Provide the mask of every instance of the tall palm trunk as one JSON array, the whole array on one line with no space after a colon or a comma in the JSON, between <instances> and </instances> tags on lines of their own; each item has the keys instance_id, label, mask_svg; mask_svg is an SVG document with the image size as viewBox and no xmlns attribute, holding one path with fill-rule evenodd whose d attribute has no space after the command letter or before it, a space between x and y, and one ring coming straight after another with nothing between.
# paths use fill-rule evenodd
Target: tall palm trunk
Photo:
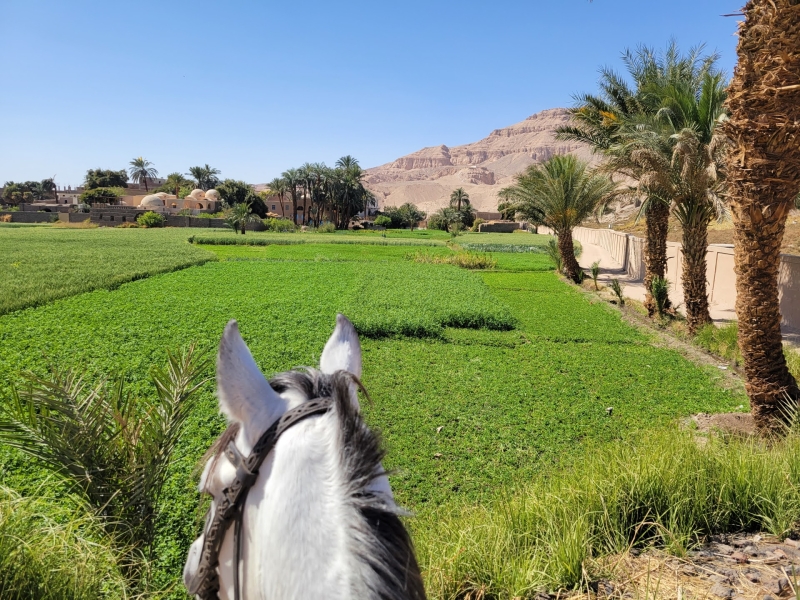
<instances>
[{"instance_id":1,"label":"tall palm trunk","mask_svg":"<svg viewBox=\"0 0 800 600\"><path fill-rule=\"evenodd\" d=\"M707 262L706 257L708 242L708 225L710 220L708 212L701 207L697 207L694 211L689 212L691 218L687 219L682 223L683 229L682 243L683 257L683 265L682 280L686 310L688 333L694 336L700 328L711 322L708 299L707 286Z\"/></svg>"},{"instance_id":2,"label":"tall palm trunk","mask_svg":"<svg viewBox=\"0 0 800 600\"><path fill-rule=\"evenodd\" d=\"M734 145L728 155L730 193L734 227L734 254L737 294L736 308L739 325L739 344L743 357L747 392L756 424L764 434L784 432L783 421L795 411L800 394L797 383L787 369L782 349L777 280L785 221L800 186L800 55L800 4L795 0L750 0L744 8L745 21L740 25L738 51L739 59L729 91L730 120L722 126Z\"/></svg>"},{"instance_id":3,"label":"tall palm trunk","mask_svg":"<svg viewBox=\"0 0 800 600\"><path fill-rule=\"evenodd\" d=\"M577 274L580 269L576 258L571 230L557 232L558 246L562 260L562 264L566 274L572 281L577 282L578 278Z\"/></svg>"},{"instance_id":4,"label":"tall palm trunk","mask_svg":"<svg viewBox=\"0 0 800 600\"><path fill-rule=\"evenodd\" d=\"M646 234L644 287L646 291L645 306L651 318L656 312L656 304L651 292L653 280L657 277L664 278L666 273L667 253L667 240L669 213L669 206L664 202L655 198L649 198L646 213Z\"/></svg>"}]
</instances>

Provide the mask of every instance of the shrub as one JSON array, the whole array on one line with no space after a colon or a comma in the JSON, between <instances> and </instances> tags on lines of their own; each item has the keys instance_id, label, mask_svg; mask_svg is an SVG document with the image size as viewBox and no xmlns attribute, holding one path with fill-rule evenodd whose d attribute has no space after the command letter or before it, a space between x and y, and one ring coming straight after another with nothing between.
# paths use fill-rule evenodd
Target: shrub
<instances>
[{"instance_id":1,"label":"shrub","mask_svg":"<svg viewBox=\"0 0 800 600\"><path fill-rule=\"evenodd\" d=\"M374 222L375 226L387 228L392 225L392 219L385 215L380 215L375 218Z\"/></svg>"},{"instance_id":2,"label":"shrub","mask_svg":"<svg viewBox=\"0 0 800 600\"><path fill-rule=\"evenodd\" d=\"M664 316L666 307L669 299L669 282L666 278L655 276L651 284L651 293L656 304L657 311L660 316Z\"/></svg>"},{"instance_id":3,"label":"shrub","mask_svg":"<svg viewBox=\"0 0 800 600\"><path fill-rule=\"evenodd\" d=\"M463 234L465 227L461 222L454 222L450 224L448 230L451 235L451 238L454 238L458 236Z\"/></svg>"},{"instance_id":4,"label":"shrub","mask_svg":"<svg viewBox=\"0 0 800 600\"><path fill-rule=\"evenodd\" d=\"M12 215L8 214L6 215L0 215L0 222L6 223L10 223L12 220Z\"/></svg>"},{"instance_id":5,"label":"shrub","mask_svg":"<svg viewBox=\"0 0 800 600\"><path fill-rule=\"evenodd\" d=\"M137 222L139 226L147 228L163 227L167 219L162 214L150 211L144 213L137 218Z\"/></svg>"},{"instance_id":6,"label":"shrub","mask_svg":"<svg viewBox=\"0 0 800 600\"><path fill-rule=\"evenodd\" d=\"M196 405L197 391L207 380L202 378L210 362L196 355L191 345L183 354L168 353L167 368L152 368L151 378L157 393L156 400L143 400L127 392L123 378L111 384L102 381L93 388L86 385L80 375L67 371L54 371L47 380L27 373L25 387L11 386L10 397L0 404L0 442L38 459L41 464L105 518L103 525L121 546L149 549L153 539L157 502L166 479L170 460L186 420Z\"/></svg>"},{"instance_id":7,"label":"shrub","mask_svg":"<svg viewBox=\"0 0 800 600\"><path fill-rule=\"evenodd\" d=\"M624 306L625 303L623 295L623 286L617 278L610 280L610 286L612 290L617 297L620 306Z\"/></svg>"},{"instance_id":8,"label":"shrub","mask_svg":"<svg viewBox=\"0 0 800 600\"><path fill-rule=\"evenodd\" d=\"M193 216L196 218L211 219L224 218L224 214L223 212L219 212L217 213L199 213Z\"/></svg>"},{"instance_id":9,"label":"shrub","mask_svg":"<svg viewBox=\"0 0 800 600\"><path fill-rule=\"evenodd\" d=\"M193 216L193 210L189 208L185 208L180 210L176 213L179 216L186 216L190 217Z\"/></svg>"},{"instance_id":10,"label":"shrub","mask_svg":"<svg viewBox=\"0 0 800 600\"><path fill-rule=\"evenodd\" d=\"M336 230L336 226L332 223L328 222L323 224L316 228L316 233L334 233Z\"/></svg>"},{"instance_id":11,"label":"shrub","mask_svg":"<svg viewBox=\"0 0 800 600\"><path fill-rule=\"evenodd\" d=\"M116 228L139 228L138 224L134 222L125 222L118 225L117 224Z\"/></svg>"},{"instance_id":12,"label":"shrub","mask_svg":"<svg viewBox=\"0 0 800 600\"><path fill-rule=\"evenodd\" d=\"M486 222L484 219L480 218L476 218L471 228L472 233L473 232L479 232L479 229L480 225Z\"/></svg>"},{"instance_id":13,"label":"shrub","mask_svg":"<svg viewBox=\"0 0 800 600\"><path fill-rule=\"evenodd\" d=\"M282 218L268 218L263 220L264 224L268 231L285 233L286 232L296 232L297 227L291 220Z\"/></svg>"},{"instance_id":14,"label":"shrub","mask_svg":"<svg viewBox=\"0 0 800 600\"><path fill-rule=\"evenodd\" d=\"M78 222L72 222L58 221L54 223L53 228L79 229L93 229L98 227L98 224L94 223L87 217L84 221ZM124 223L119 226L129 225L126 223Z\"/></svg>"}]
</instances>

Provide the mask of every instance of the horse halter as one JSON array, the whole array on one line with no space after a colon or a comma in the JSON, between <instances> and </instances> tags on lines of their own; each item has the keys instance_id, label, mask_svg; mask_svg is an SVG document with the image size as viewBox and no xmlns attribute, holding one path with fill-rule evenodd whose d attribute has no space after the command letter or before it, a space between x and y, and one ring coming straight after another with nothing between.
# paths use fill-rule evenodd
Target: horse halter
<instances>
[{"instance_id":1,"label":"horse halter","mask_svg":"<svg viewBox=\"0 0 800 600\"><path fill-rule=\"evenodd\" d=\"M333 406L333 399L329 397L321 397L310 400L287 412L264 432L256 443L251 453L245 458L236 447L233 438L223 452L236 469L236 474L232 483L222 491L221 499L213 504L207 513L203 545L197 571L187 587L189 593L203 600L217 600L220 585L218 569L220 549L226 533L232 524L234 525L233 562L234 598L240 600L239 568L241 541L241 528L245 501L248 493L258 476L259 468L282 434L292 426L311 416L327 412Z\"/></svg>"}]
</instances>

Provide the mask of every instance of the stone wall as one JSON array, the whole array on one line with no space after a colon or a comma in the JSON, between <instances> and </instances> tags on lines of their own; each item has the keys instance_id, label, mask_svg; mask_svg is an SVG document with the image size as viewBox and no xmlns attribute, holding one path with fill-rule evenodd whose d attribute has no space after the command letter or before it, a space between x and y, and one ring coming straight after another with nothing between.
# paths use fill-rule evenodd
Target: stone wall
<instances>
[{"instance_id":1,"label":"stone wall","mask_svg":"<svg viewBox=\"0 0 800 600\"><path fill-rule=\"evenodd\" d=\"M11 223L51 223L58 219L58 213L38 212L12 211L0 211L0 216L11 215Z\"/></svg>"}]
</instances>

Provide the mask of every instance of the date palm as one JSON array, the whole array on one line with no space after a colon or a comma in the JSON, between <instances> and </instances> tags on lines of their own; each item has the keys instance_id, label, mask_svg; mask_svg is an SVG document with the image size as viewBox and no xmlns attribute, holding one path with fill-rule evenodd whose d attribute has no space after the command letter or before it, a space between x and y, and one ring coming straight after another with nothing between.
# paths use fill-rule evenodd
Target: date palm
<instances>
[{"instance_id":1,"label":"date palm","mask_svg":"<svg viewBox=\"0 0 800 600\"><path fill-rule=\"evenodd\" d=\"M182 173L174 172L167 175L165 185L169 187L169 189L173 190L176 197L180 195L180 188L192 184L191 180L187 179Z\"/></svg>"},{"instance_id":2,"label":"date palm","mask_svg":"<svg viewBox=\"0 0 800 600\"><path fill-rule=\"evenodd\" d=\"M128 170L131 180L135 183L144 183L146 191L149 191L147 184L148 179L155 179L158 175L158 171L154 168L152 163L142 157L138 157L129 162L130 166Z\"/></svg>"},{"instance_id":3,"label":"date palm","mask_svg":"<svg viewBox=\"0 0 800 600\"><path fill-rule=\"evenodd\" d=\"M210 167L207 163L205 166L201 166L191 167L189 170L189 175L193 177L198 187L204 191L215 188L220 182L219 176L222 172L218 169Z\"/></svg>"},{"instance_id":4,"label":"date palm","mask_svg":"<svg viewBox=\"0 0 800 600\"><path fill-rule=\"evenodd\" d=\"M610 147L611 165L619 155L636 168L640 185L651 197L672 205L672 212L682 227L683 262L682 279L689 334L694 334L704 325L711 322L706 285L706 258L709 224L713 218L721 219L728 215L723 199L722 160L725 146L716 126L724 119L725 82L722 73L708 72L696 90L692 82L676 82L660 88L661 107L655 116L644 116L634 120L623 128L620 142Z\"/></svg>"},{"instance_id":5,"label":"date palm","mask_svg":"<svg viewBox=\"0 0 800 600\"><path fill-rule=\"evenodd\" d=\"M298 199L301 193L302 180L300 171L295 168L285 170L281 175L281 177L286 183L287 190L291 199L293 210L292 219L295 225L297 225L297 219Z\"/></svg>"},{"instance_id":6,"label":"date palm","mask_svg":"<svg viewBox=\"0 0 800 600\"><path fill-rule=\"evenodd\" d=\"M552 228L558 239L558 247L564 269L569 278L577 282L580 268L575 257L572 230L614 195L617 185L606 175L589 169L588 164L572 155L557 155L540 164L531 165L525 172L516 176L516 183L510 189L515 211L534 221Z\"/></svg>"},{"instance_id":7,"label":"date palm","mask_svg":"<svg viewBox=\"0 0 800 600\"><path fill-rule=\"evenodd\" d=\"M450 206L455 207L458 213L461 213L461 209L462 203L470 204L469 195L463 188L459 187L452 192L450 196Z\"/></svg>"},{"instance_id":8,"label":"date palm","mask_svg":"<svg viewBox=\"0 0 800 600\"><path fill-rule=\"evenodd\" d=\"M580 141L588 144L596 152L614 159L606 166L609 170L638 182L642 174L638 163L619 151L624 145L624 137L631 124L640 119L655 116L662 107L662 89L681 82L697 90L706 73L711 71L717 58L715 54L703 56L703 45L692 48L683 56L674 40L669 42L663 53L645 46L623 52L622 59L633 85L629 85L624 78L611 69L604 68L600 70L599 94L582 94L577 96L577 106L570 110L574 124L557 129L557 139ZM640 185L637 192L645 197L639 215L644 216L646 225L645 270L646 307L650 316L654 316L656 306L650 291L653 279L665 277L669 205L668 201Z\"/></svg>"},{"instance_id":9,"label":"date palm","mask_svg":"<svg viewBox=\"0 0 800 600\"><path fill-rule=\"evenodd\" d=\"M800 55L800 5L794 0L749 0L743 11L746 18L739 28L738 61L729 90L728 104L730 117L722 128L733 144L727 159L730 203L734 227L734 255L737 293L736 306L740 347L743 358L746 388L756 424L763 433L783 432L783 422L794 414L800 394L797 383L789 372L783 355L778 296L778 274L781 246L787 216L800 190Z\"/></svg>"},{"instance_id":10,"label":"date palm","mask_svg":"<svg viewBox=\"0 0 800 600\"><path fill-rule=\"evenodd\" d=\"M281 214L284 219L285 217L285 212L284 199L288 189L287 181L284 178L278 177L268 183L268 187L270 194L278 197L281 208Z\"/></svg>"}]
</instances>

